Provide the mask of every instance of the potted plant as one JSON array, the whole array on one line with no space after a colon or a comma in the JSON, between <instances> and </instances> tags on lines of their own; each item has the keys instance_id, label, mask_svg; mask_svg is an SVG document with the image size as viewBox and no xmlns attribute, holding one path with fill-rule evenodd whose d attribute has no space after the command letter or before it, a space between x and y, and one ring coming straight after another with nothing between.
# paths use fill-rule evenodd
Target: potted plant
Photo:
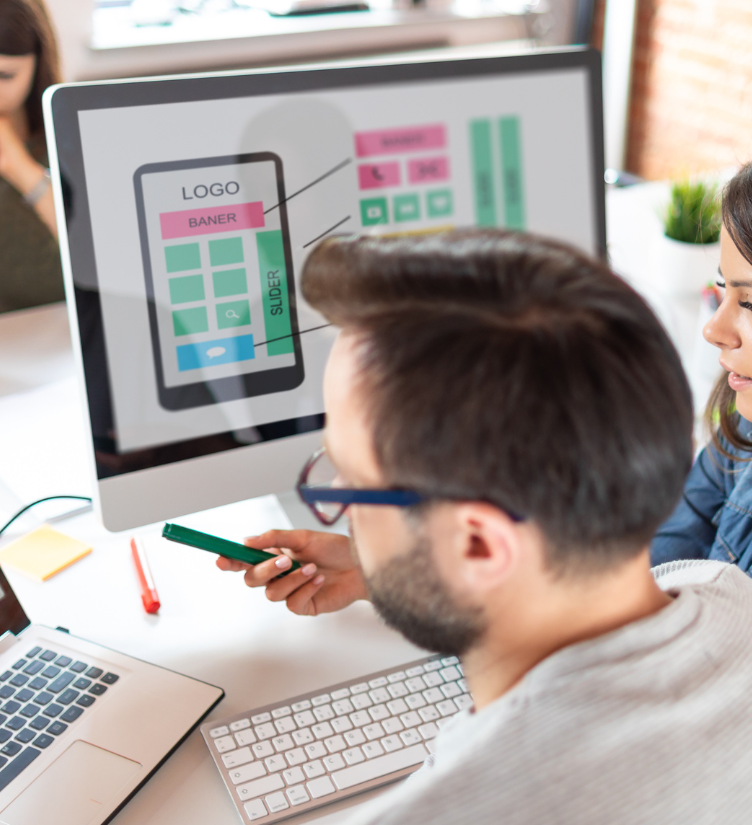
<instances>
[{"instance_id":1,"label":"potted plant","mask_svg":"<svg viewBox=\"0 0 752 825\"><path fill-rule=\"evenodd\" d=\"M716 279L720 256L720 246L721 212L718 186L713 182L685 180L672 182L669 202L661 215L664 232L657 245L654 263L657 282L662 291L694 297L699 301L702 288Z\"/></svg>"}]
</instances>

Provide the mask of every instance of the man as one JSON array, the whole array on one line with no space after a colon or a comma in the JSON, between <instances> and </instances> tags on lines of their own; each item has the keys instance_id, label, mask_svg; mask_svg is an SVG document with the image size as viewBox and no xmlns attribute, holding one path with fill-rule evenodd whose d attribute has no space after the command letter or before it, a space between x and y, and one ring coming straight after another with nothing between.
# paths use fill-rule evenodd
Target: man
<instances>
[{"instance_id":1,"label":"man","mask_svg":"<svg viewBox=\"0 0 752 825\"><path fill-rule=\"evenodd\" d=\"M298 613L316 615L368 597L385 621L421 647L460 657L476 706L441 729L429 763L408 781L354 814L354 822L384 825L484 823L746 823L752 815L752 713L748 710L752 677L752 582L734 567L712 562L675 563L650 572L648 546L655 529L672 511L691 463L693 420L690 393L675 350L644 301L603 265L559 243L485 229L425 238L330 240L308 260L303 280L304 297L340 330L325 376L326 453L337 473L336 486L355 491L397 491L390 505L354 504L348 507L353 553L346 538L305 531L274 531L246 542L256 548L276 548L281 557L245 570L245 580ZM293 558L305 563L301 570L276 580ZM244 566L220 559L221 569L241 570ZM323 459L318 459L303 481L312 481Z\"/></svg>"}]
</instances>

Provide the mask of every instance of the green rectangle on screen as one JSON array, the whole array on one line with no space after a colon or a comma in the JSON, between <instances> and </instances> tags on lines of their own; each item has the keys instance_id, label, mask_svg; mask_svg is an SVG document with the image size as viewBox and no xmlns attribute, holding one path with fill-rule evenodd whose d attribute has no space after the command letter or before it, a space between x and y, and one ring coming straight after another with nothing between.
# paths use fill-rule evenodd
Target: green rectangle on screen
<instances>
[{"instance_id":1,"label":"green rectangle on screen","mask_svg":"<svg viewBox=\"0 0 752 825\"><path fill-rule=\"evenodd\" d=\"M480 226L497 226L496 203L492 157L491 124L489 120L471 120L470 125L471 148L473 165L473 178L476 224Z\"/></svg>"},{"instance_id":2,"label":"green rectangle on screen","mask_svg":"<svg viewBox=\"0 0 752 825\"><path fill-rule=\"evenodd\" d=\"M504 209L504 223L507 228L521 230L525 230L525 217L519 117L503 117L499 121L502 179L502 186Z\"/></svg>"},{"instance_id":3,"label":"green rectangle on screen","mask_svg":"<svg viewBox=\"0 0 752 825\"><path fill-rule=\"evenodd\" d=\"M195 275L173 278L169 280L170 299L172 304L177 304L196 301L200 301L205 299L203 275Z\"/></svg>"},{"instance_id":4,"label":"green rectangle on screen","mask_svg":"<svg viewBox=\"0 0 752 825\"><path fill-rule=\"evenodd\" d=\"M165 253L167 273L177 272L201 268L200 250L198 243L191 243L165 247Z\"/></svg>"},{"instance_id":5,"label":"green rectangle on screen","mask_svg":"<svg viewBox=\"0 0 752 825\"><path fill-rule=\"evenodd\" d=\"M243 254L242 237L234 237L209 241L209 247L210 261L212 266L220 266L232 264L243 263L244 259Z\"/></svg>"},{"instance_id":6,"label":"green rectangle on screen","mask_svg":"<svg viewBox=\"0 0 752 825\"><path fill-rule=\"evenodd\" d=\"M208 331L208 318L205 306L180 310L172 311L174 333L176 337L194 333L200 333Z\"/></svg>"},{"instance_id":7,"label":"green rectangle on screen","mask_svg":"<svg viewBox=\"0 0 752 825\"><path fill-rule=\"evenodd\" d=\"M267 346L268 356L286 354L294 352L291 323L283 240L281 229L256 233L265 328L265 339L271 342Z\"/></svg>"},{"instance_id":8,"label":"green rectangle on screen","mask_svg":"<svg viewBox=\"0 0 752 825\"><path fill-rule=\"evenodd\" d=\"M215 297L226 297L246 293L248 290L245 269L232 269L213 273L213 287Z\"/></svg>"}]
</instances>

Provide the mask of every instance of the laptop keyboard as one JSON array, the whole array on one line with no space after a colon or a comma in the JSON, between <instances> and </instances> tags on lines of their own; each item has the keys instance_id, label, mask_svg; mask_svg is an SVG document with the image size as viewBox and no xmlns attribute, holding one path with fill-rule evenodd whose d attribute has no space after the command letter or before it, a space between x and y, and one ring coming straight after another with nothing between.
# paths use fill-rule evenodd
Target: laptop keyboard
<instances>
[{"instance_id":1,"label":"laptop keyboard","mask_svg":"<svg viewBox=\"0 0 752 825\"><path fill-rule=\"evenodd\" d=\"M0 675L0 792L59 737L119 679L119 675L48 649L36 646Z\"/></svg>"},{"instance_id":2,"label":"laptop keyboard","mask_svg":"<svg viewBox=\"0 0 752 825\"><path fill-rule=\"evenodd\" d=\"M261 819L268 824L393 781L418 768L432 749L433 741L439 729L451 716L473 704L457 658L430 657L404 666L337 685L330 688L204 725L200 729L244 823Z\"/></svg>"}]
</instances>

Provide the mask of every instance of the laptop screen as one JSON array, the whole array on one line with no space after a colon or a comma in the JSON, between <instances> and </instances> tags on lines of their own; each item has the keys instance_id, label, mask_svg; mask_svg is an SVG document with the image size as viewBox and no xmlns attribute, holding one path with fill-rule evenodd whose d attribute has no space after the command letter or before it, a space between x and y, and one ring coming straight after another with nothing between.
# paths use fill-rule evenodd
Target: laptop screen
<instances>
[{"instance_id":1,"label":"laptop screen","mask_svg":"<svg viewBox=\"0 0 752 825\"><path fill-rule=\"evenodd\" d=\"M17 635L28 626L30 622L15 594L1 569L0 570L0 635L10 630L15 635Z\"/></svg>"}]
</instances>

